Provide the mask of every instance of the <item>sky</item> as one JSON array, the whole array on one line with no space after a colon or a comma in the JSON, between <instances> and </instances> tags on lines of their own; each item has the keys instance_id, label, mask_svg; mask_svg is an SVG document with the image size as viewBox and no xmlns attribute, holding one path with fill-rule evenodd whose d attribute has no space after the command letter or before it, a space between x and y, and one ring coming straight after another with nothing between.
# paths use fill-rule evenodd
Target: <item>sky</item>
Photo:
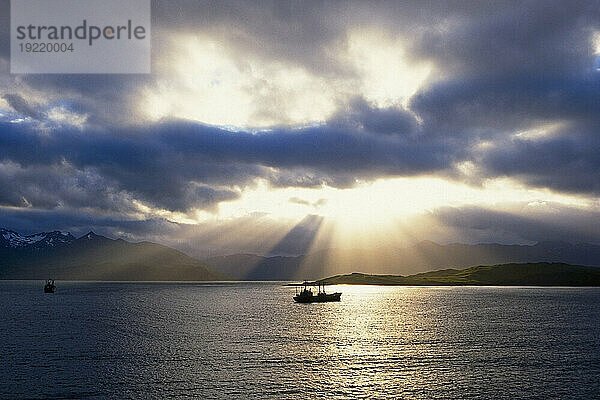
<instances>
[{"instance_id":1,"label":"sky","mask_svg":"<svg viewBox=\"0 0 600 400\"><path fill-rule=\"evenodd\" d=\"M262 254L300 254L330 247L404 246L424 239L439 242L529 244L547 240L600 243L600 5L598 1L491 1L354 2L350 1L153 1L152 6L152 74L143 75L9 75L8 1L0 0L0 226L27 233L58 229L81 235L89 231L133 241L148 240L172 246L198 257L243 252Z\"/></svg>"}]
</instances>

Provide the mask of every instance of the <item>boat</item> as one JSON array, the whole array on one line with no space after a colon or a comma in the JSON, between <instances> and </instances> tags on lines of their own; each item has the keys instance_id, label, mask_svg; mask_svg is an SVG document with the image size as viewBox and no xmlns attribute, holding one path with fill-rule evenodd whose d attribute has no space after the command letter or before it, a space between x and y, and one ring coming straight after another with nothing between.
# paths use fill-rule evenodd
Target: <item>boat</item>
<instances>
[{"instance_id":1,"label":"boat","mask_svg":"<svg viewBox=\"0 0 600 400\"><path fill-rule=\"evenodd\" d=\"M338 292L327 294L325 291L325 284L318 283L309 283L305 281L304 283L296 287L296 294L293 298L296 302L301 303L327 302L340 301L342 293ZM317 294L313 293L311 287L317 287ZM302 288L298 293L298 287Z\"/></svg>"},{"instance_id":2,"label":"boat","mask_svg":"<svg viewBox=\"0 0 600 400\"><path fill-rule=\"evenodd\" d=\"M44 287L44 293L54 293L56 289L56 287L54 279L48 279Z\"/></svg>"}]
</instances>

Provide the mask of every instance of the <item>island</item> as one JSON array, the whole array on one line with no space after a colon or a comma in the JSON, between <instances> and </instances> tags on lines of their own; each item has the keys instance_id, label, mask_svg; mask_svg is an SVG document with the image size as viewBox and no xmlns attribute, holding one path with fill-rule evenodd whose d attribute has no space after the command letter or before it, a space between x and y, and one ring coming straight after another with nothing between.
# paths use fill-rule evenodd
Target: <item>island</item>
<instances>
[{"instance_id":1,"label":"island","mask_svg":"<svg viewBox=\"0 0 600 400\"><path fill-rule=\"evenodd\" d=\"M464 269L446 269L404 276L398 275L383 275L360 273L354 273L329 277L314 282L327 285L342 284L381 285L454 286L474 285L480 286L600 286L600 267L583 266L557 263L538 262L540 263L515 263L486 266L477 266Z\"/></svg>"}]
</instances>

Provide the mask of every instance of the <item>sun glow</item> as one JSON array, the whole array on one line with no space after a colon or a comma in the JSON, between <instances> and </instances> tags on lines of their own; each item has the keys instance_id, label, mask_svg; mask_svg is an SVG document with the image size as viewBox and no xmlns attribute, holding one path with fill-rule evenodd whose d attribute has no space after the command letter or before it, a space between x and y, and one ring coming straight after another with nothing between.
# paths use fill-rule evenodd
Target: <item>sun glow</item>
<instances>
[{"instance_id":1,"label":"sun glow","mask_svg":"<svg viewBox=\"0 0 600 400\"><path fill-rule=\"evenodd\" d=\"M591 42L594 54L599 55L600 55L600 31L594 31L591 36Z\"/></svg>"},{"instance_id":2,"label":"sun glow","mask_svg":"<svg viewBox=\"0 0 600 400\"><path fill-rule=\"evenodd\" d=\"M563 195L543 189L530 189L511 179L491 180L479 187L470 186L441 178L425 176L421 177L381 179L371 182L362 182L352 188L338 189L329 187L313 188L272 188L265 182L260 182L253 190L245 191L239 200L220 204L218 213L214 218L230 218L234 221L252 213L273 220L286 222L289 231L279 233L281 239L298 227L307 227L306 221L319 220L318 224L312 226L310 244L304 249L303 254L313 253L323 249L337 249L326 252L322 261L323 268L335 268L349 262L347 249L362 249L383 246L402 246L428 239L445 241L449 238L460 241L462 233L436 219L436 213L440 208L451 207L473 206L535 218L539 215L552 214L557 205L587 209L598 207L583 197ZM351 254L355 262L365 256L358 251ZM334 269L321 272L325 276L340 272ZM364 259L366 266L373 259ZM299 280L304 271L299 269ZM274 244L280 242L272 238Z\"/></svg>"},{"instance_id":3,"label":"sun glow","mask_svg":"<svg viewBox=\"0 0 600 400\"><path fill-rule=\"evenodd\" d=\"M152 120L172 117L192 120L214 125L258 128L285 125L300 125L327 121L347 99L362 97L372 103L382 107L406 105L409 99L424 83L433 69L431 63L411 60L401 39L388 37L377 31L351 31L345 41L330 49L331 57L348 72L334 77L329 74L310 70L300 65L285 61L265 59L239 54L225 42L205 35L177 36L171 42L172 56L161 58L157 66L158 80L141 91L139 107L142 114Z\"/></svg>"},{"instance_id":4,"label":"sun glow","mask_svg":"<svg viewBox=\"0 0 600 400\"><path fill-rule=\"evenodd\" d=\"M259 181L254 189L246 190L238 200L220 203L218 214L221 218L232 218L254 213L265 213L275 217L297 219L310 214L318 215L356 229L362 229L366 226L379 226L395 219L408 217L444 206L456 207L473 204L481 206L494 206L513 202L538 203L549 202L584 207L590 204L585 198L569 195L557 194L545 189L530 189L511 179L498 179L486 181L481 187L471 186L436 177L412 177L405 178L379 179L373 182L360 182L354 188L341 189L325 186L317 188L272 188L264 181Z\"/></svg>"},{"instance_id":5,"label":"sun glow","mask_svg":"<svg viewBox=\"0 0 600 400\"><path fill-rule=\"evenodd\" d=\"M176 37L172 42L176 54L157 67L167 75L169 80L159 80L153 87L145 88L142 93L141 111L154 120L167 117L174 117L198 121L209 124L224 126L244 126L263 127L277 125L292 125L325 120L335 109L335 97L334 84L312 74L301 67L278 61L243 58L234 52L223 43L209 37L197 36Z\"/></svg>"},{"instance_id":6,"label":"sun glow","mask_svg":"<svg viewBox=\"0 0 600 400\"><path fill-rule=\"evenodd\" d=\"M360 77L360 91L365 98L381 107L385 107L401 103L406 104L408 100L426 81L433 69L432 63L411 61L407 56L402 38L391 38L377 31L359 31L352 32L348 36L348 45L347 52L343 57L348 64L352 65Z\"/></svg>"},{"instance_id":7,"label":"sun glow","mask_svg":"<svg viewBox=\"0 0 600 400\"><path fill-rule=\"evenodd\" d=\"M213 211L198 209L185 212L175 212L153 208L136 202L141 218L158 218L187 225L192 232L204 232L201 242L223 250L242 247L250 252L258 251L267 254L281 254L278 249L281 242L294 243L302 249L297 254L304 254L327 248L344 249L412 243L427 239L444 241L448 238L458 238L463 234L437 220L437 213L444 208L476 207L535 218L552 215L562 206L586 210L598 209L599 205L592 200L577 196L560 194L544 189L531 189L511 179L492 179L479 186L471 186L439 177L425 176L381 179L371 182L359 182L354 187L344 189L325 186L314 188L277 188L260 179L252 186L241 190L241 196L235 200L221 202ZM345 257L343 253L337 254L330 252L327 257ZM221 232L214 237L210 232Z\"/></svg>"}]
</instances>

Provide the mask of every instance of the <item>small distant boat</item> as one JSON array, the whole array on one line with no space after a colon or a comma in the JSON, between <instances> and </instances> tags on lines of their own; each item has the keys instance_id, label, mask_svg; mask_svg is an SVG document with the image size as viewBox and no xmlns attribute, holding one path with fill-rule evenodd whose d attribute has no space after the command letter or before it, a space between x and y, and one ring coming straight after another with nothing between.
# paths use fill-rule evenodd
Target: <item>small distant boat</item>
<instances>
[{"instance_id":1,"label":"small distant boat","mask_svg":"<svg viewBox=\"0 0 600 400\"><path fill-rule=\"evenodd\" d=\"M54 279L48 279L44 287L44 293L54 293L56 289L56 287Z\"/></svg>"},{"instance_id":2,"label":"small distant boat","mask_svg":"<svg viewBox=\"0 0 600 400\"><path fill-rule=\"evenodd\" d=\"M293 298L296 302L301 303L326 302L341 301L341 293L339 292L328 294L325 291L325 285L320 283L314 284L310 284L306 281L299 287L303 288L298 293L298 286L296 286L296 294ZM311 290L311 286L313 287L317 287L318 289L316 294Z\"/></svg>"}]
</instances>

